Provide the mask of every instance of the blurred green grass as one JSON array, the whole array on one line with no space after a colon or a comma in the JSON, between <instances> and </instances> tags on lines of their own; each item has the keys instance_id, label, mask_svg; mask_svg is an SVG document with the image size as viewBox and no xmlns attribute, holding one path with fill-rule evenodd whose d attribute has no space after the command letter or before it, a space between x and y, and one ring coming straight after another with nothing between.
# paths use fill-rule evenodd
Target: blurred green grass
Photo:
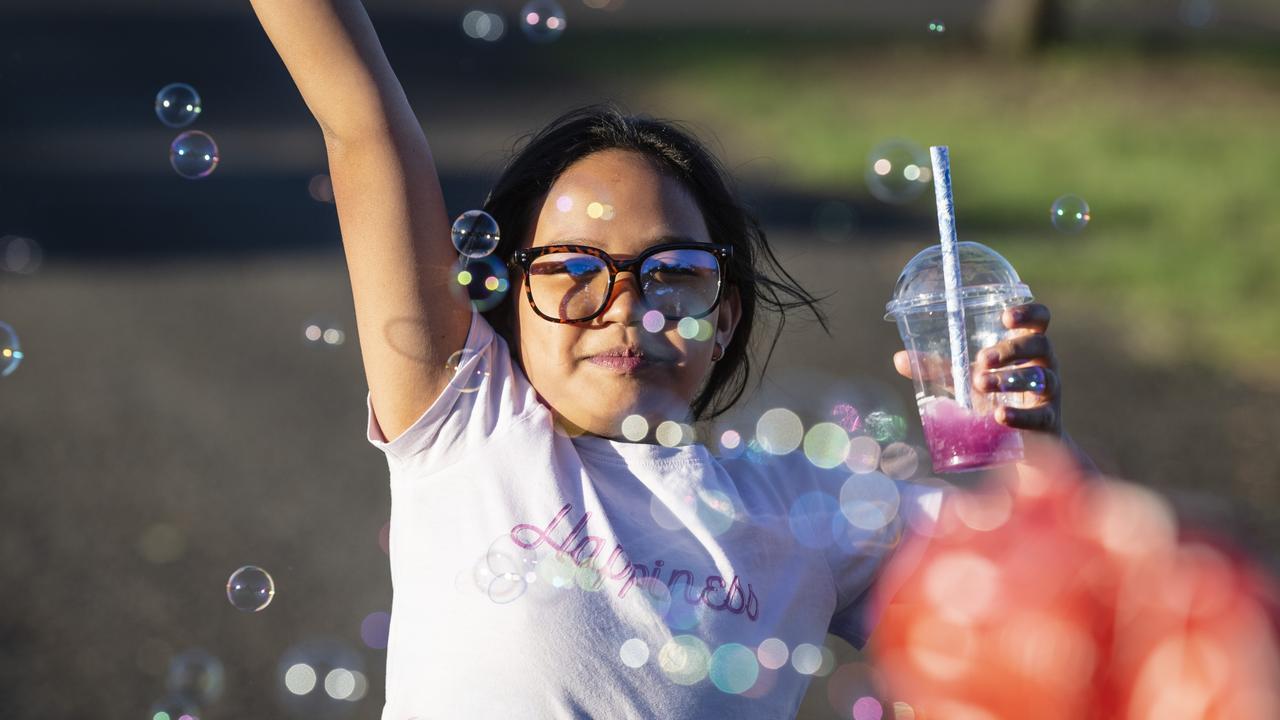
<instances>
[{"instance_id":1,"label":"blurred green grass","mask_svg":"<svg viewBox=\"0 0 1280 720\"><path fill-rule=\"evenodd\" d=\"M960 43L884 45L837 38L739 38L702 36L633 47L616 38L608 47L565 48L601 79L630 81L655 106L715 131L733 161L770 157L785 185L823 193L866 194L864 172L868 151L889 137L950 146L960 238L988 242L1008 256L1039 296L1069 302L1073 308L1105 315L1131 329L1130 349L1158 362L1200 365L1272 384L1280 381L1280 204L1273 199L1280 173L1280 52L1259 46L1141 49L1130 46L1063 46L1024 60L989 59ZM1094 219L1080 234L1060 234L1049 223L1049 206L1064 193L1086 197ZM909 205L930 229L931 192Z\"/></svg>"}]
</instances>

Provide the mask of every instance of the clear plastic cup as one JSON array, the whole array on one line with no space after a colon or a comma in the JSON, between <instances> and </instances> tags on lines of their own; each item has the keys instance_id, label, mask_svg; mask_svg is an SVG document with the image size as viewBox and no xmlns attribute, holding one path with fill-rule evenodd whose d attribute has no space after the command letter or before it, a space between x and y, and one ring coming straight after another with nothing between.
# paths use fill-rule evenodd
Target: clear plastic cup
<instances>
[{"instance_id":1,"label":"clear plastic cup","mask_svg":"<svg viewBox=\"0 0 1280 720\"><path fill-rule=\"evenodd\" d=\"M972 407L966 408L957 401L953 381L941 247L936 244L919 253L905 266L897 282L892 300L886 305L886 320L896 322L910 359L919 412L935 473L975 470L1023 458L1023 446L1019 432L996 421L993 414L1000 405L1017 406L1018 395L999 392L985 393L972 386L973 363L984 349L1016 334L1002 324L1004 309L1033 301L1032 295L1009 262L989 247L975 242L959 242L958 246L962 279L961 294L964 310L968 350L970 387L969 396Z\"/></svg>"}]
</instances>

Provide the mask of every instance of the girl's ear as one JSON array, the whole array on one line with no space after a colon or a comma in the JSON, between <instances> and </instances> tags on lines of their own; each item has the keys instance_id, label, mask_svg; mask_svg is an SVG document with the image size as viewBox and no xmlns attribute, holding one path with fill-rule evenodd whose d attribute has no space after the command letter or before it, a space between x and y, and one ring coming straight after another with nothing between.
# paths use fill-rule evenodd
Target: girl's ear
<instances>
[{"instance_id":1,"label":"girl's ear","mask_svg":"<svg viewBox=\"0 0 1280 720\"><path fill-rule=\"evenodd\" d=\"M737 285L728 285L725 289L720 303L717 309L717 322L715 332L715 340L724 348L728 347L741 317L741 301Z\"/></svg>"}]
</instances>

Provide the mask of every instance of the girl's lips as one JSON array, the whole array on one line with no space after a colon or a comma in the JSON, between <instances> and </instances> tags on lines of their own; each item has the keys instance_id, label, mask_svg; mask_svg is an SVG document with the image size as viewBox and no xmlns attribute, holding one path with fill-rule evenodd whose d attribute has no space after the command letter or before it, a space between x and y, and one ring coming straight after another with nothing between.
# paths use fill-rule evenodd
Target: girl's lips
<instances>
[{"instance_id":1,"label":"girl's lips","mask_svg":"<svg viewBox=\"0 0 1280 720\"><path fill-rule=\"evenodd\" d=\"M603 355L598 355L588 358L591 363L599 367L605 368L620 373L633 373L640 369L650 366L651 364L646 358L637 356Z\"/></svg>"}]
</instances>

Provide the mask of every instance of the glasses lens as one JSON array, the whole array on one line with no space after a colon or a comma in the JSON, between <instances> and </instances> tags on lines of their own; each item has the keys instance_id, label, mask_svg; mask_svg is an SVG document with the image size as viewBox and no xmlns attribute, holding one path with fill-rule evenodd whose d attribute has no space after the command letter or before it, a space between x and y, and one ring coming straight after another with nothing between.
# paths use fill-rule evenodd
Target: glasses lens
<instances>
[{"instance_id":1,"label":"glasses lens","mask_svg":"<svg viewBox=\"0 0 1280 720\"><path fill-rule=\"evenodd\" d=\"M641 265L640 278L644 295L650 307L661 312L668 319L702 315L709 311L716 299L720 282L720 273L718 259L711 251L696 249L677 249L660 252L648 258Z\"/></svg>"},{"instance_id":2,"label":"glasses lens","mask_svg":"<svg viewBox=\"0 0 1280 720\"><path fill-rule=\"evenodd\" d=\"M590 255L575 253L551 253L537 258L531 263L528 278L534 305L540 313L566 321L581 320L594 314L604 302L608 284L608 269L603 260Z\"/></svg>"}]
</instances>

